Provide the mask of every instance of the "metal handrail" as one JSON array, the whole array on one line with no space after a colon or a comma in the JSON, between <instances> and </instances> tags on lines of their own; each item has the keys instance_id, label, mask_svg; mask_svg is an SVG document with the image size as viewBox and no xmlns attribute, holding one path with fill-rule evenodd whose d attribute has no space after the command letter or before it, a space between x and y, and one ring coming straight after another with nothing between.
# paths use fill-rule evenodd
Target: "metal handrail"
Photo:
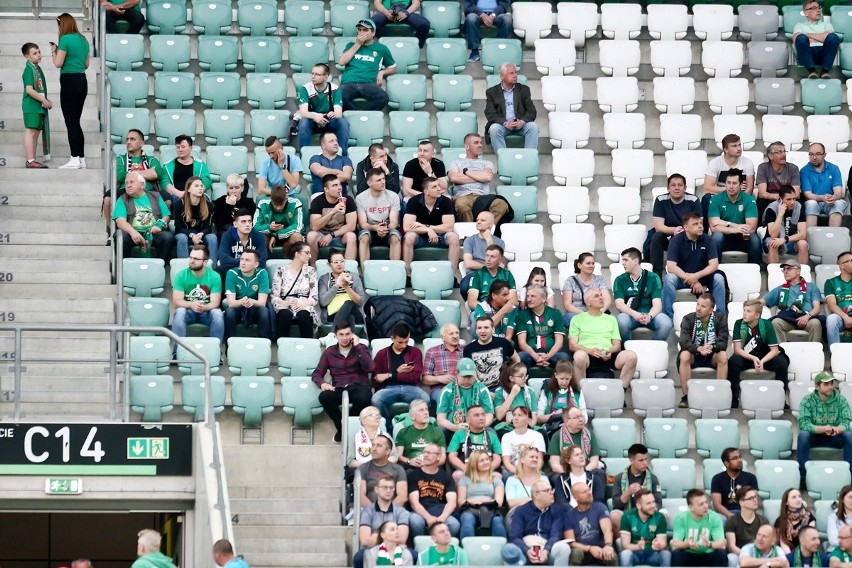
<instances>
[{"instance_id":1,"label":"metal handrail","mask_svg":"<svg viewBox=\"0 0 852 568\"><path fill-rule=\"evenodd\" d=\"M15 348L12 369L14 376L14 420L19 422L21 415L21 398L23 382L24 362L39 362L44 360L37 358L23 358L22 353L22 336L24 332L58 332L64 335L74 332L106 332L110 334L109 370L110 374L110 420L115 420L115 396L119 358L115 346L119 344L117 335L144 332L164 335L202 362L204 380L208 387L204 389L205 420L199 425L208 430L212 445L212 467L215 471L217 486L216 505L220 518L222 534L214 535L214 540L228 537L230 521L224 495L225 485L218 429L216 427L212 396L210 363L202 351L198 350L187 338L179 337L167 328L153 326L135 327L119 325L19 324L1 324L0 333L13 332ZM45 360L52 362L80 363L79 359L53 357ZM129 400L125 395L124 404L129 407Z\"/></svg>"},{"instance_id":2,"label":"metal handrail","mask_svg":"<svg viewBox=\"0 0 852 568\"><path fill-rule=\"evenodd\" d=\"M349 438L348 418L349 416L349 396L348 391L344 390L342 395L341 404L341 443L342 447L341 456L341 477L345 471L347 465L347 450ZM347 491L345 479L341 487L340 499L341 509L341 516L344 517L348 513L347 508Z\"/></svg>"}]
</instances>

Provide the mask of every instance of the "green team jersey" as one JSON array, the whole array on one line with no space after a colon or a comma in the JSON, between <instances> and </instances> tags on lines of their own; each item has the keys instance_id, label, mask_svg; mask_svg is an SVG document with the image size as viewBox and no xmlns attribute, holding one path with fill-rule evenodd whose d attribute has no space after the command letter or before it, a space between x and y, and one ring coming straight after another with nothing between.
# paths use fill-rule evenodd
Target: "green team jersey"
<instances>
[{"instance_id":1,"label":"green team jersey","mask_svg":"<svg viewBox=\"0 0 852 568\"><path fill-rule=\"evenodd\" d=\"M334 106L342 106L342 93L338 87L327 81L325 88L321 91L317 91L316 87L311 83L300 86L298 90L298 105L307 104L309 112L316 112L324 115L332 111ZM331 104L328 103L331 98Z\"/></svg>"},{"instance_id":2,"label":"green team jersey","mask_svg":"<svg viewBox=\"0 0 852 568\"><path fill-rule=\"evenodd\" d=\"M652 551L651 545L654 538L659 535L666 535L667 531L667 524L665 516L661 513L657 511L645 521L642 521L637 508L632 508L623 513L620 529L622 533L629 533L631 537L630 544L637 544L641 539L645 541L644 551Z\"/></svg>"},{"instance_id":3,"label":"green team jersey","mask_svg":"<svg viewBox=\"0 0 852 568\"><path fill-rule=\"evenodd\" d=\"M29 86L40 95L47 97L47 90L45 76L40 66L27 61L22 76L23 85L22 110L24 114L47 114L47 109L45 109L39 101L32 97L27 92L26 87Z\"/></svg>"},{"instance_id":4,"label":"green team jersey","mask_svg":"<svg viewBox=\"0 0 852 568\"><path fill-rule=\"evenodd\" d=\"M288 238L294 233L302 233L304 228L303 223L302 202L298 199L294 197L287 197L283 211L276 211L272 206L271 199L268 198L261 201L255 213L254 228L259 232L267 235L271 235L281 238ZM270 224L274 222L282 224L282 228L274 233L270 228Z\"/></svg>"},{"instance_id":5,"label":"green team jersey","mask_svg":"<svg viewBox=\"0 0 852 568\"><path fill-rule=\"evenodd\" d=\"M60 71L61 74L70 73L86 73L86 62L89 52L89 44L87 39L79 33L70 33L60 36L57 48L66 53L65 60Z\"/></svg>"},{"instance_id":6,"label":"green team jersey","mask_svg":"<svg viewBox=\"0 0 852 568\"><path fill-rule=\"evenodd\" d=\"M502 448L499 439L494 431L490 428L478 433L474 433L465 428L463 428L455 432L447 448L448 453L457 453L460 449L466 456L476 450L484 451L490 455L497 454L502 454Z\"/></svg>"},{"instance_id":7,"label":"green team jersey","mask_svg":"<svg viewBox=\"0 0 852 568\"><path fill-rule=\"evenodd\" d=\"M829 296L834 296L838 307L848 312L850 307L852 307L852 280L844 281L841 274L826 281L824 288L823 294L826 298Z\"/></svg>"},{"instance_id":8,"label":"green team jersey","mask_svg":"<svg viewBox=\"0 0 852 568\"><path fill-rule=\"evenodd\" d=\"M698 520L694 518L690 511L684 511L677 516L674 521L673 540L684 541L691 540L700 545L695 549L686 549L687 553L707 554L713 550L709 547L700 546L703 536L710 542L725 540L724 531L721 519L721 516L712 511L708 512L702 519Z\"/></svg>"},{"instance_id":9,"label":"green team jersey","mask_svg":"<svg viewBox=\"0 0 852 568\"><path fill-rule=\"evenodd\" d=\"M375 83L378 72L383 68L388 68L396 65L390 50L384 44L374 41L368 45L362 45L357 51L344 69L341 80L341 84L356 83ZM348 42L344 50L346 51L352 48L355 42Z\"/></svg>"},{"instance_id":10,"label":"green team jersey","mask_svg":"<svg viewBox=\"0 0 852 568\"><path fill-rule=\"evenodd\" d=\"M420 456L427 445L431 443L437 444L441 447L446 447L446 439L442 429L435 424L429 423L425 429L419 430L413 425L408 426L399 431L395 441L397 446L401 446L405 448L404 454L406 458L413 459Z\"/></svg>"},{"instance_id":11,"label":"green team jersey","mask_svg":"<svg viewBox=\"0 0 852 568\"><path fill-rule=\"evenodd\" d=\"M510 289L515 289L516 285L512 273L507 269L500 267L493 277L487 269L483 267L473 272L470 282L470 290L478 290L478 300L485 300L489 293L491 285L495 280L501 279L508 281Z\"/></svg>"},{"instance_id":12,"label":"green team jersey","mask_svg":"<svg viewBox=\"0 0 852 568\"><path fill-rule=\"evenodd\" d=\"M758 212L755 199L750 195L741 191L735 201L731 201L727 193L723 191L711 198L708 211L708 218L717 217L724 221L736 224L744 224L748 218L758 218Z\"/></svg>"},{"instance_id":13,"label":"green team jersey","mask_svg":"<svg viewBox=\"0 0 852 568\"><path fill-rule=\"evenodd\" d=\"M464 566L469 565L465 551L457 546L450 545L447 553L440 553L434 545L419 554L417 564L423 566L434 566L449 565Z\"/></svg>"},{"instance_id":14,"label":"green team jersey","mask_svg":"<svg viewBox=\"0 0 852 568\"><path fill-rule=\"evenodd\" d=\"M481 405L486 413L494 414L494 408L490 393L485 385L477 379L469 389L460 389L455 381L445 385L441 391L436 413L445 413L449 421L455 424L465 423L467 409L475 404Z\"/></svg>"},{"instance_id":15,"label":"green team jersey","mask_svg":"<svg viewBox=\"0 0 852 568\"><path fill-rule=\"evenodd\" d=\"M119 192L124 191L125 187L125 182L127 173L133 171L143 171L147 169L154 169L157 174L157 181L146 180L145 187L146 192L158 189L155 183L164 186L166 181L170 180L170 177L157 158L152 156L148 156L143 153L141 156L129 156L126 154L116 156L116 180Z\"/></svg>"},{"instance_id":16,"label":"green team jersey","mask_svg":"<svg viewBox=\"0 0 852 568\"><path fill-rule=\"evenodd\" d=\"M132 199L136 209L135 216L128 221L134 229L140 232L145 232L152 228L160 219L170 215L169 209L161 196L158 196L160 212L159 218L154 215L148 193L143 193L142 195ZM127 218L127 208L123 198L118 198L113 210L112 219Z\"/></svg>"},{"instance_id":17,"label":"green team jersey","mask_svg":"<svg viewBox=\"0 0 852 568\"><path fill-rule=\"evenodd\" d=\"M238 266L229 270L226 276L225 289L225 293L233 293L238 300L245 297L256 299L260 293L270 294L270 285L268 273L265 269L260 268L256 268L253 274L246 276L240 270Z\"/></svg>"},{"instance_id":18,"label":"green team jersey","mask_svg":"<svg viewBox=\"0 0 852 568\"><path fill-rule=\"evenodd\" d=\"M639 280L634 281L629 273L624 273L615 278L613 285L613 298L623 300L633 309L641 313L649 313L652 307L652 299L661 299L662 291L662 286L660 278L656 273L643 269ZM634 306L630 306L631 300L639 295L643 277L646 281L644 290L638 300L638 304Z\"/></svg>"},{"instance_id":19,"label":"green team jersey","mask_svg":"<svg viewBox=\"0 0 852 568\"><path fill-rule=\"evenodd\" d=\"M507 416L510 415L511 411L518 407L523 406L529 409L532 413L536 413L536 402L534 399L534 392L530 386L526 385L514 398L511 405ZM495 408L501 406L505 401L507 394L503 388L497 388L495 395L494 404Z\"/></svg>"},{"instance_id":20,"label":"green team jersey","mask_svg":"<svg viewBox=\"0 0 852 568\"><path fill-rule=\"evenodd\" d=\"M564 336L565 330L561 312L549 306L545 306L541 316L537 316L529 309L520 311L516 317L516 334L527 333L526 343L538 352L549 352L554 345L556 333Z\"/></svg>"},{"instance_id":21,"label":"green team jersey","mask_svg":"<svg viewBox=\"0 0 852 568\"><path fill-rule=\"evenodd\" d=\"M500 322L495 328L493 334L496 337L500 337L505 338L509 329L514 330L516 325L516 315L519 309L515 308L503 316ZM480 317L485 316L492 318L497 311L485 301L481 301L476 307L474 311L474 320Z\"/></svg>"},{"instance_id":22,"label":"green team jersey","mask_svg":"<svg viewBox=\"0 0 852 568\"><path fill-rule=\"evenodd\" d=\"M182 290L184 293L184 300L192 302L199 301L204 304L209 304L212 294L221 294L222 290L222 283L220 275L209 267L205 267L204 273L199 277L194 274L191 269L187 268L181 271L174 280L173 290Z\"/></svg>"}]
</instances>

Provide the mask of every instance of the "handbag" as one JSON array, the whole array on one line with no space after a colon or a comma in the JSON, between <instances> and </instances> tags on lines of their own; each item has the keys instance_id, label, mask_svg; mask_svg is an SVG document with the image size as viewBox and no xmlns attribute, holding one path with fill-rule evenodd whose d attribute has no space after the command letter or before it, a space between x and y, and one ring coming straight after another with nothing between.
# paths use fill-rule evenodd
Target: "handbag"
<instances>
[{"instance_id":1,"label":"handbag","mask_svg":"<svg viewBox=\"0 0 852 568\"><path fill-rule=\"evenodd\" d=\"M492 501L474 505L466 502L462 505L461 510L470 512L476 516L479 520L479 526L483 528L490 527L492 520L495 515L499 515L499 510L496 501Z\"/></svg>"}]
</instances>

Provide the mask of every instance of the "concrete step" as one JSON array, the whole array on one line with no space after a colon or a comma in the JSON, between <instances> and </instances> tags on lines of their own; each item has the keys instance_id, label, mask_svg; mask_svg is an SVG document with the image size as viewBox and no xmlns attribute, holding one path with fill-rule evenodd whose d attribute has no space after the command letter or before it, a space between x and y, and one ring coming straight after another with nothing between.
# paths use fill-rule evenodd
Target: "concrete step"
<instances>
[{"instance_id":1,"label":"concrete step","mask_svg":"<svg viewBox=\"0 0 852 568\"><path fill-rule=\"evenodd\" d=\"M235 486L251 486L268 487L285 484L281 482L280 471L287 471L287 487L340 487L342 482L340 470L337 466L332 467L328 464L340 464L340 445L313 445L309 446L293 445L270 446L224 445L223 450L229 484ZM242 464L256 464L253 468L240 467ZM292 464L300 464L295 469Z\"/></svg>"},{"instance_id":2,"label":"concrete step","mask_svg":"<svg viewBox=\"0 0 852 568\"><path fill-rule=\"evenodd\" d=\"M11 177L17 178L14 184L8 184L1 190L7 206L21 205L26 206L78 206L85 203L91 203L90 199L96 199L102 195L103 191L95 182L73 182L67 183L61 178L67 170L58 170L59 164L54 164L52 160L48 165L53 167L47 170L40 171L45 177L57 179L21 180L18 175L19 171L12 173ZM82 171L98 172L99 170L87 170ZM28 173L34 170L23 170ZM5 216L10 216L8 211Z\"/></svg>"},{"instance_id":3,"label":"concrete step","mask_svg":"<svg viewBox=\"0 0 852 568\"><path fill-rule=\"evenodd\" d=\"M89 158L87 158L87 169L69 170L59 170L58 166L65 162L57 163L51 162L52 168L47 170L20 169L13 171L7 169L4 173L7 179L13 179L17 182L8 186L14 185L20 188L30 187L36 189L47 191L68 192L80 185L86 185L90 187L103 184L104 171L89 165ZM7 195L7 187L3 187L0 192ZM56 182L61 182L61 185L51 185ZM32 193L39 193L42 191L32 191ZM8 194L12 194L8 187ZM34 184L29 186L26 184Z\"/></svg>"},{"instance_id":4,"label":"concrete step","mask_svg":"<svg viewBox=\"0 0 852 568\"><path fill-rule=\"evenodd\" d=\"M100 130L100 122L96 110L88 109L84 109L81 121L81 126L86 134L92 135ZM4 130L19 134L19 139L24 130L23 120L19 112L9 118L3 120L4 126ZM58 135L67 136L67 130L61 116L61 110L54 120L51 121L51 128L52 142ZM20 109L20 96L18 94L16 106L10 106L10 108ZM11 105L12 101L6 101Z\"/></svg>"},{"instance_id":5,"label":"concrete step","mask_svg":"<svg viewBox=\"0 0 852 568\"><path fill-rule=\"evenodd\" d=\"M297 554L287 554L285 558L283 554L265 554L261 553L253 554L245 554L245 559L252 567L275 568L287 566L312 567L343 567L348 565L348 559L346 553L336 554L315 553Z\"/></svg>"},{"instance_id":6,"label":"concrete step","mask_svg":"<svg viewBox=\"0 0 852 568\"><path fill-rule=\"evenodd\" d=\"M104 246L106 241L105 234L101 233L66 233L62 235L64 247L56 247L56 254L62 254L67 246L86 246L91 247ZM21 231L9 236L8 240L8 244L33 246L56 244L56 236L52 234L39 233L35 232L25 233Z\"/></svg>"},{"instance_id":7,"label":"concrete step","mask_svg":"<svg viewBox=\"0 0 852 568\"><path fill-rule=\"evenodd\" d=\"M52 356L58 357L71 354L80 359L99 357L109 352L110 346L106 335L102 338L77 338L76 334L65 334L51 338L45 337L32 337L33 332L25 332L22 338L21 351L27 358L31 353L40 354L48 353ZM15 352L16 347L13 337L0 337L0 354Z\"/></svg>"},{"instance_id":8,"label":"concrete step","mask_svg":"<svg viewBox=\"0 0 852 568\"><path fill-rule=\"evenodd\" d=\"M47 165L57 168L66 161L60 161L62 157L66 157L70 155L70 147L67 140L64 136L60 135L51 137L51 152L52 160ZM4 157L8 160L13 158L25 156L22 144L18 143L4 143L0 142L0 156ZM97 134L94 136L89 136L87 142L84 146L84 151L87 157L87 165L88 167L89 157L97 157L100 161L101 147L99 140L103 139ZM37 151L42 151L40 142Z\"/></svg>"},{"instance_id":9,"label":"concrete step","mask_svg":"<svg viewBox=\"0 0 852 568\"><path fill-rule=\"evenodd\" d=\"M270 554L274 553L283 554L296 554L309 553L321 550L326 554L332 554L345 553L345 542L341 540L323 539L301 540L259 539L242 539L239 544L240 550L246 554Z\"/></svg>"},{"instance_id":10,"label":"concrete step","mask_svg":"<svg viewBox=\"0 0 852 568\"><path fill-rule=\"evenodd\" d=\"M98 234L105 235L105 221L96 215L86 215L90 220L71 220L63 222L59 228L63 234L73 233ZM39 225L32 220L9 218L13 213L6 213L0 229L6 233L26 233L33 232L33 229ZM100 205L97 201L90 206L93 210ZM76 170L66 170L69 171L78 171Z\"/></svg>"},{"instance_id":11,"label":"concrete step","mask_svg":"<svg viewBox=\"0 0 852 568\"><path fill-rule=\"evenodd\" d=\"M273 513L282 512L303 513L315 513L338 512L340 508L337 498L333 500L325 499L236 499L231 498L231 509L232 513Z\"/></svg>"},{"instance_id":12,"label":"concrete step","mask_svg":"<svg viewBox=\"0 0 852 568\"><path fill-rule=\"evenodd\" d=\"M6 158L6 165L8 169L17 169L24 170L26 160L21 150L21 155L17 156L13 155ZM86 160L87 168L92 168L100 171L102 162L99 149L96 154L86 155ZM51 154L56 163L51 162L56 168L68 161L69 153L63 154ZM76 172L84 170L58 170L62 172ZM29 170L33 171L43 172L47 170ZM102 170L100 175L103 176Z\"/></svg>"},{"instance_id":13,"label":"concrete step","mask_svg":"<svg viewBox=\"0 0 852 568\"><path fill-rule=\"evenodd\" d=\"M76 272L104 270L109 270L109 262L91 260L83 261L65 258L51 260L39 259L22 260L24 259L8 259L4 261L4 267L5 271L14 273L39 272L49 271L56 275L57 272Z\"/></svg>"},{"instance_id":14,"label":"concrete step","mask_svg":"<svg viewBox=\"0 0 852 568\"><path fill-rule=\"evenodd\" d=\"M12 297L13 286L4 287L5 296L0 302L4 309L19 312L27 312L34 313L43 312L54 313L58 318L63 314L91 314L103 312L112 313L114 298L74 298L72 302L68 300L73 296L64 296L60 298L34 298L30 297L20 298Z\"/></svg>"},{"instance_id":15,"label":"concrete step","mask_svg":"<svg viewBox=\"0 0 852 568\"><path fill-rule=\"evenodd\" d=\"M21 309L8 308L14 301L4 299L0 301L0 314L6 314L6 322L10 323L13 321L18 324L55 324L59 323L76 324L112 324L115 320L114 312L88 312L58 313L55 311L32 311ZM14 320L9 318L14 316Z\"/></svg>"},{"instance_id":16,"label":"concrete step","mask_svg":"<svg viewBox=\"0 0 852 568\"><path fill-rule=\"evenodd\" d=\"M21 74L24 68L24 60L20 53L18 46L18 56L9 55L10 52L2 49L2 43L0 46L0 79L4 84L4 93L8 89L12 92L22 92ZM43 47L42 42L37 39L28 40L39 44L42 50L43 59L40 65L47 81L48 91L48 98L56 96L57 102L60 89L59 79L60 70L55 67L49 55L48 41L56 41L55 37L44 36ZM92 56L89 68L86 72L90 92L98 87L97 81L100 59ZM11 90L15 88L19 89L17 91Z\"/></svg>"},{"instance_id":17,"label":"concrete step","mask_svg":"<svg viewBox=\"0 0 852 568\"><path fill-rule=\"evenodd\" d=\"M45 22L53 22L50 17L46 16L47 19L41 19L21 18L0 20L0 32L7 32L1 36L18 34L23 36L23 40L16 36L12 45L17 45L26 41L29 33L40 34L40 37L45 37L45 42L48 40L56 41L56 35L54 28L45 26ZM78 17L77 22L78 28L81 33L91 40L93 25L93 21L83 19ZM73 15L79 15L79 12L68 10ZM4 40L4 44L10 40Z\"/></svg>"},{"instance_id":18,"label":"concrete step","mask_svg":"<svg viewBox=\"0 0 852 568\"><path fill-rule=\"evenodd\" d=\"M239 513L239 524L243 526L319 526L324 525L335 526L340 524L341 518L340 513L337 512L333 513ZM226 457L226 468L228 462Z\"/></svg>"},{"instance_id":19,"label":"concrete step","mask_svg":"<svg viewBox=\"0 0 852 568\"><path fill-rule=\"evenodd\" d=\"M27 246L11 244L3 247L3 257L8 260L15 259L46 259L67 258L81 261L92 260L109 262L112 256L110 247L103 246L104 239L102 235L97 235L101 246L70 245L63 241L64 234L50 234L54 239L55 246L40 245L36 246ZM84 208L62 209L50 212L50 220L62 222L64 215L55 215L61 211L71 218L81 217L85 213L91 213L93 208ZM17 208L15 212L17 216L23 211L35 211L35 208ZM54 228L61 229L61 225L54 225ZM42 209L43 215L46 210Z\"/></svg>"},{"instance_id":20,"label":"concrete step","mask_svg":"<svg viewBox=\"0 0 852 568\"><path fill-rule=\"evenodd\" d=\"M104 302L108 299L114 299L117 289L115 285L109 284L79 284L75 283L62 286L62 290L63 298L101 298ZM26 286L15 286L14 282L7 288L3 290L17 298L46 298L55 297L56 293L56 285L31 284Z\"/></svg>"},{"instance_id":21,"label":"concrete step","mask_svg":"<svg viewBox=\"0 0 852 568\"><path fill-rule=\"evenodd\" d=\"M91 271L83 270L62 270L62 278L67 281L72 281L79 285L90 284L100 284L98 285L110 284L111 280L111 276L109 272L109 265L99 264L97 268ZM27 271L13 272L14 276L14 285L34 284L45 285L49 285L55 288L57 283L57 273L49 271L31 271ZM0 289L5 294L5 288L0 284ZM4 261L3 266L7 271L6 264Z\"/></svg>"},{"instance_id":22,"label":"concrete step","mask_svg":"<svg viewBox=\"0 0 852 568\"><path fill-rule=\"evenodd\" d=\"M54 363L24 362L29 384L33 389L42 390L58 390L66 392L97 392L106 388L106 368L109 363L91 363L79 361L64 363ZM23 358L39 359L60 358L49 352L35 353L24 351ZM108 349L97 355L105 359L109 356ZM64 379L74 379L73 385ZM75 357L75 359L82 359L82 357ZM61 358L73 358L65 356ZM6 369L10 370L11 365Z\"/></svg>"},{"instance_id":23,"label":"concrete step","mask_svg":"<svg viewBox=\"0 0 852 568\"><path fill-rule=\"evenodd\" d=\"M242 487L229 485L229 495L231 499L299 499L308 494L315 499L339 499L340 488L335 486L325 487L302 487L256 486Z\"/></svg>"},{"instance_id":24,"label":"concrete step","mask_svg":"<svg viewBox=\"0 0 852 568\"><path fill-rule=\"evenodd\" d=\"M312 539L345 540L351 537L354 528L345 526L249 526L235 525L233 528L236 539L241 549L246 539Z\"/></svg>"}]
</instances>

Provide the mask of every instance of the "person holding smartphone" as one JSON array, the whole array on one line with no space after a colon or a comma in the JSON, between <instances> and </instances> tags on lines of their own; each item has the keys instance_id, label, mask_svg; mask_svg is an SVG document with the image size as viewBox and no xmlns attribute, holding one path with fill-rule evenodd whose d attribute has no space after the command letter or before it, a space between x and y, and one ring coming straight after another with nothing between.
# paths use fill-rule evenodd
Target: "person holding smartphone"
<instances>
[{"instance_id":1,"label":"person holding smartphone","mask_svg":"<svg viewBox=\"0 0 852 568\"><path fill-rule=\"evenodd\" d=\"M412 332L405 323L396 323L391 330L391 345L379 351L374 358L373 386L375 393L372 398L372 405L378 407L385 420L386 427L390 429L391 421L390 406L399 402L410 403L417 399L428 401L430 397L421 385L423 370L423 354L417 347L408 344Z\"/></svg>"}]
</instances>

